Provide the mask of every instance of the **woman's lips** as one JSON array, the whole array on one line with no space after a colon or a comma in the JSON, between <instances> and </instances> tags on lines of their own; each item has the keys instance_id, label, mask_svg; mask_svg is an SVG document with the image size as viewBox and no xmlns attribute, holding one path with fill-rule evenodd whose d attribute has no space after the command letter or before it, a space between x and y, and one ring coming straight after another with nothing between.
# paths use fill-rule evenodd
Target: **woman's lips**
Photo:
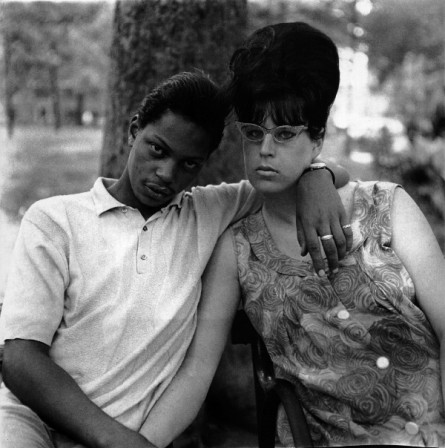
<instances>
[{"instance_id":1,"label":"woman's lips","mask_svg":"<svg viewBox=\"0 0 445 448\"><path fill-rule=\"evenodd\" d=\"M278 172L278 171L273 168L269 166L262 165L255 169L255 171L260 175L266 177L272 177L279 173Z\"/></svg>"}]
</instances>

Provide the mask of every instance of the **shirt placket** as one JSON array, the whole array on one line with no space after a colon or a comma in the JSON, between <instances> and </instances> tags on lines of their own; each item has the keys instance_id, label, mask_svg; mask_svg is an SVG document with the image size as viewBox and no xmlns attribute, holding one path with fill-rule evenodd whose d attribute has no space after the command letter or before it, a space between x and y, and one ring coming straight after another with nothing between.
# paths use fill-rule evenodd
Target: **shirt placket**
<instances>
[{"instance_id":1,"label":"shirt placket","mask_svg":"<svg viewBox=\"0 0 445 448\"><path fill-rule=\"evenodd\" d=\"M157 248L161 241L157 241L156 223L158 218L161 216L158 212L147 220L139 231L138 245L137 250L137 259L136 261L137 273L141 274L148 273L150 266L150 260L152 257L152 248Z\"/></svg>"}]
</instances>

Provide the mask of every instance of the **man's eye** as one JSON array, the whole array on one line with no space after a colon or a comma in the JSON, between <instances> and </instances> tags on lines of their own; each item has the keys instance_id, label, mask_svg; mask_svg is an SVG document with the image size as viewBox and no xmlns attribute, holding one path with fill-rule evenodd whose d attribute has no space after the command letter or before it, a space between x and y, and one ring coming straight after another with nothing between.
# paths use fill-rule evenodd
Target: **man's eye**
<instances>
[{"instance_id":1,"label":"man's eye","mask_svg":"<svg viewBox=\"0 0 445 448\"><path fill-rule=\"evenodd\" d=\"M185 161L184 163L184 167L188 170L194 170L199 168L200 166L200 164L196 162L192 161Z\"/></svg>"},{"instance_id":2,"label":"man's eye","mask_svg":"<svg viewBox=\"0 0 445 448\"><path fill-rule=\"evenodd\" d=\"M153 143L150 143L149 146L150 146L150 150L156 154L159 155L163 154L164 150L162 147Z\"/></svg>"}]
</instances>

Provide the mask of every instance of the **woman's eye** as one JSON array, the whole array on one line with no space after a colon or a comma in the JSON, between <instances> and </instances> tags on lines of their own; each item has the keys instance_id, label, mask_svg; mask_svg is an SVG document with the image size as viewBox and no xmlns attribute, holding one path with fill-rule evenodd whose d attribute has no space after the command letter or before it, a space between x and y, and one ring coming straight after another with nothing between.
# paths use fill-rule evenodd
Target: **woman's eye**
<instances>
[{"instance_id":1,"label":"woman's eye","mask_svg":"<svg viewBox=\"0 0 445 448\"><path fill-rule=\"evenodd\" d=\"M254 130L249 130L245 132L247 133L246 134L247 138L252 139L260 139L263 137L263 133L262 131Z\"/></svg>"},{"instance_id":2,"label":"woman's eye","mask_svg":"<svg viewBox=\"0 0 445 448\"><path fill-rule=\"evenodd\" d=\"M281 130L277 133L277 137L282 140L288 140L292 138L296 135L295 132L288 130Z\"/></svg>"}]
</instances>

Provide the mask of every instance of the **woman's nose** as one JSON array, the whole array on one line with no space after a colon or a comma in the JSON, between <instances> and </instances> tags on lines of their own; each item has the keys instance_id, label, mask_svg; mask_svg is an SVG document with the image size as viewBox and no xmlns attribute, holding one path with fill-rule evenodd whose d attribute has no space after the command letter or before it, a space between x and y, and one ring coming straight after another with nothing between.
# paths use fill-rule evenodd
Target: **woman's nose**
<instances>
[{"instance_id":1,"label":"woman's nose","mask_svg":"<svg viewBox=\"0 0 445 448\"><path fill-rule=\"evenodd\" d=\"M265 156L271 156L275 154L275 142L271 134L266 134L262 142L261 143L260 151L260 155Z\"/></svg>"}]
</instances>

